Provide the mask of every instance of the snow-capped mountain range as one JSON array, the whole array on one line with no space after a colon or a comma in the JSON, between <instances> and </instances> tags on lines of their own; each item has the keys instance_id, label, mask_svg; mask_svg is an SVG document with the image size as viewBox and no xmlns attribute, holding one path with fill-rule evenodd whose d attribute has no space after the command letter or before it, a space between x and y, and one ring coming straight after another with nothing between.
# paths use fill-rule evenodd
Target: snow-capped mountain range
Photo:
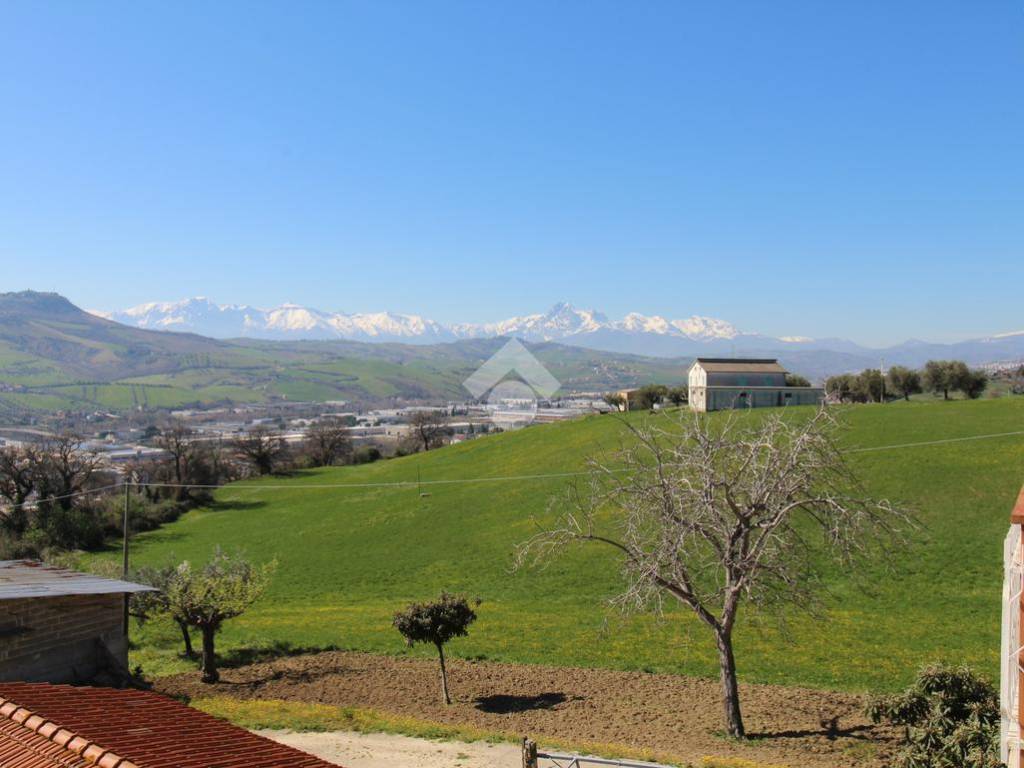
<instances>
[{"instance_id":1,"label":"snow-capped mountain range","mask_svg":"<svg viewBox=\"0 0 1024 768\"><path fill-rule=\"evenodd\" d=\"M561 302L546 312L479 324L444 324L416 315L390 313L355 313L327 312L290 303L267 310L246 305L221 305L203 297L174 302L151 302L118 312L93 312L109 319L143 329L188 332L216 338L248 338L272 340L318 340L341 339L364 342L396 342L424 344L511 335L532 342L552 341L596 350L654 356L731 355L782 357L792 362L803 363L807 370L828 371L851 370L880 363L918 365L931 358L952 357L976 364L1004 360L1024 359L1024 331L1000 334L953 344L936 344L915 340L883 349L870 349L840 338L814 339L804 336L775 337L742 331L725 320L699 316L677 319L631 313L616 321L595 310L580 309Z\"/></svg>"},{"instance_id":2,"label":"snow-capped mountain range","mask_svg":"<svg viewBox=\"0 0 1024 768\"><path fill-rule=\"evenodd\" d=\"M611 321L601 312L578 309L566 303L557 304L545 313L515 317L493 323L444 325L420 316L387 312L346 314L339 312L331 313L295 304L286 304L270 309L262 309L247 305L220 305L203 296L176 302L151 302L121 311L93 313L112 320L144 329L191 332L216 338L248 337L266 339L345 339L363 341L399 341L422 343L502 336L516 336L533 341L554 341L604 331L651 334L696 340L731 339L741 335L733 325L723 320L697 316L676 320L631 313L618 321Z\"/></svg>"}]
</instances>

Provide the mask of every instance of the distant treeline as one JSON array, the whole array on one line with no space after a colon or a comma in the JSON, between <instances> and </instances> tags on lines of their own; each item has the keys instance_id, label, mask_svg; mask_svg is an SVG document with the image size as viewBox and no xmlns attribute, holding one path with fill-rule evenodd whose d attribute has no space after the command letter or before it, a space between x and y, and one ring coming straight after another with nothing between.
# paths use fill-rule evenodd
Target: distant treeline
<instances>
[{"instance_id":1,"label":"distant treeline","mask_svg":"<svg viewBox=\"0 0 1024 768\"><path fill-rule=\"evenodd\" d=\"M988 386L989 376L984 370L968 368L964 362L955 360L931 360L921 369L913 369L902 366L893 366L883 375L880 369L867 369L857 374L843 374L827 378L825 385L826 392L830 399L845 402L881 402L885 399L902 398L909 400L910 395L929 392L949 400L951 392L961 392L967 399L978 399Z\"/></svg>"}]
</instances>

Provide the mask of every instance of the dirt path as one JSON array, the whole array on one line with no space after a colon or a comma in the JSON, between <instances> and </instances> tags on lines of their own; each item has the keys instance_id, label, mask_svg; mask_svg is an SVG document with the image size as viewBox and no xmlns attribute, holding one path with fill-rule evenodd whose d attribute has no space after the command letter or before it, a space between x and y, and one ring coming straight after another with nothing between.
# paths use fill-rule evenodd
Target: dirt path
<instances>
[{"instance_id":1,"label":"dirt path","mask_svg":"<svg viewBox=\"0 0 1024 768\"><path fill-rule=\"evenodd\" d=\"M521 764L521 753L519 747L508 744L441 742L390 734L363 734L346 732L300 733L289 731L257 731L262 735L348 768L515 768Z\"/></svg>"},{"instance_id":2,"label":"dirt path","mask_svg":"<svg viewBox=\"0 0 1024 768\"><path fill-rule=\"evenodd\" d=\"M699 765L705 756L741 757L774 766L816 768L877 765L877 752L886 745L889 734L871 726L861 713L863 703L858 696L807 689L757 685L740 686L749 741L739 744L722 737L718 682L682 676L453 660L450 666L454 703L449 708L439 702L436 661L425 659L344 652L326 652L224 670L220 684L203 685L195 673L159 679L157 688L172 695L195 697L225 695L243 699L282 699L369 708L441 723L470 725L493 731L582 746L608 744L655 750Z\"/></svg>"}]
</instances>

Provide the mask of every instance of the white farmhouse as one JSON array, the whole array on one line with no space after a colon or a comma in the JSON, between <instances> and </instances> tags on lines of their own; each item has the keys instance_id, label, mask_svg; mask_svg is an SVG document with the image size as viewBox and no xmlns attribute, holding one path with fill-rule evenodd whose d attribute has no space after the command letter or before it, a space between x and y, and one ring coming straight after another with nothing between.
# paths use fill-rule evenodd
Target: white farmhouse
<instances>
[{"instance_id":1,"label":"white farmhouse","mask_svg":"<svg viewBox=\"0 0 1024 768\"><path fill-rule=\"evenodd\" d=\"M786 370L774 359L697 358L688 373L689 403L692 410L702 412L727 409L815 404L820 403L825 395L823 389L815 387L786 386Z\"/></svg>"}]
</instances>

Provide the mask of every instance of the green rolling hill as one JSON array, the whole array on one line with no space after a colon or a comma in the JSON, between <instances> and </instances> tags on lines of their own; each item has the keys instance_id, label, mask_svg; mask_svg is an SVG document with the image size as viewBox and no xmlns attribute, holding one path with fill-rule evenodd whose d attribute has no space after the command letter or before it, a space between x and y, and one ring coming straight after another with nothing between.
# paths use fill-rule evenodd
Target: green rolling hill
<instances>
[{"instance_id":1,"label":"green rolling hill","mask_svg":"<svg viewBox=\"0 0 1024 768\"><path fill-rule=\"evenodd\" d=\"M152 331L129 327L89 314L56 294L23 292L0 294L0 416L10 418L48 411L133 410L281 400L317 401L342 400L371 403L399 400L461 400L468 396L461 383L505 342L501 339L472 340L433 345L373 344L345 341L276 342L245 340L219 341L192 334ZM668 383L682 381L688 361L599 352L555 344L529 345L567 390L601 391L655 381Z\"/></svg>"},{"instance_id":2,"label":"green rolling hill","mask_svg":"<svg viewBox=\"0 0 1024 768\"><path fill-rule=\"evenodd\" d=\"M227 624L219 646L225 654L276 644L308 648L335 646L390 653L406 652L389 619L401 604L449 588L481 596L480 619L469 637L452 643L455 655L525 662L654 670L715 676L715 651L707 633L688 614L673 608L661 622L650 616L621 617L602 606L618 585L613 556L599 549L576 551L541 571L510 573L513 546L536 530L534 520L546 518L549 500L569 482L566 478L489 479L580 470L586 455L614 448L623 433L622 423L610 416L597 416L478 439L469 443L367 466L327 469L219 490L215 506L193 511L163 529L139 536L132 548L136 564L160 564L182 559L205 560L216 546L242 550L255 560L278 559L279 568L269 593L248 615ZM736 647L742 680L848 689L895 689L907 682L921 663L939 658L968 663L993 676L997 674L1002 543L1014 499L1024 479L1024 435L1005 434L1024 430L1024 398L844 407L846 446L876 449L850 454L869 491L911 504L926 527L921 540L903 556L900 573L869 572L866 592L844 572L833 568L827 582L833 596L823 617L792 616L784 632L773 617L742 614ZM180 639L169 625L160 622L143 628L132 659L152 675L189 668L177 654ZM415 486L366 486L417 480L475 481L427 485L422 497ZM350 488L321 488L321 484L350 484Z\"/></svg>"}]
</instances>

